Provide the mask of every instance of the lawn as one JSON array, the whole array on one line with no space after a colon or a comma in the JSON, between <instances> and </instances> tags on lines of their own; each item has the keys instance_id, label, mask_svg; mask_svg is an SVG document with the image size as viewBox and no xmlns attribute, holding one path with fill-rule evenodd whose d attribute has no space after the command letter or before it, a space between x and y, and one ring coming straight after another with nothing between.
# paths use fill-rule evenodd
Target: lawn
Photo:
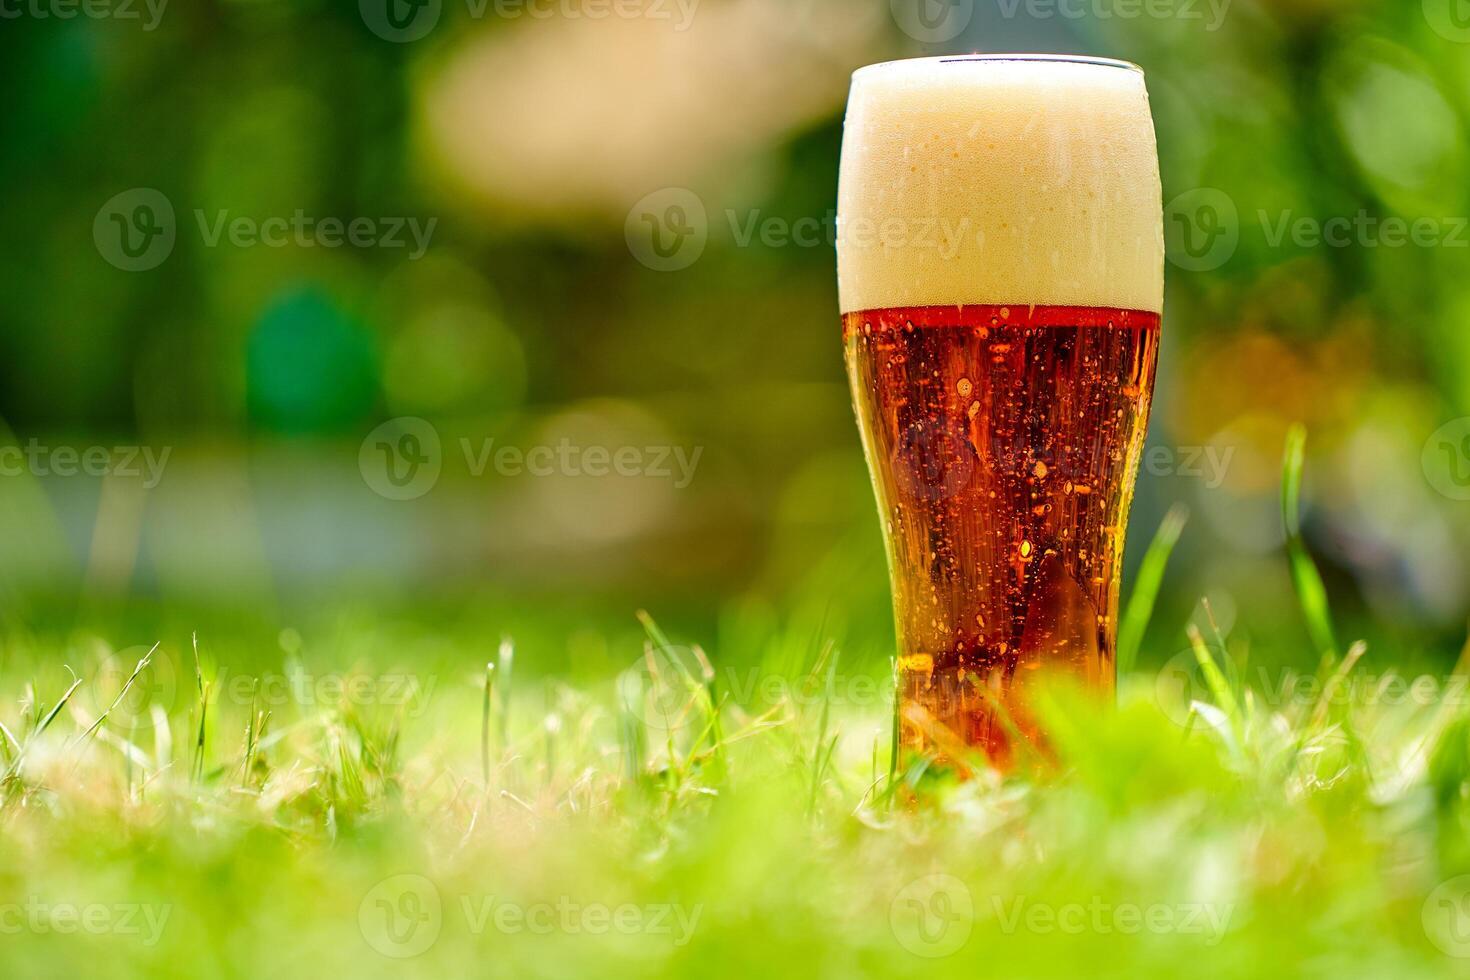
<instances>
[{"instance_id":1,"label":"lawn","mask_svg":"<svg viewBox=\"0 0 1470 980\"><path fill-rule=\"evenodd\" d=\"M370 615L325 617L335 628L282 631L267 654L205 631L124 650L102 630L56 637L10 629L4 644L0 817L0 950L8 976L850 976L1303 975L1436 976L1470 972L1470 708L1464 661L1444 676L1396 676L1391 653L1337 645L1311 560L1292 532L1287 546L1310 635L1325 648L1319 672L1300 676L1255 665L1229 637L1193 629L1185 653L1148 672L1128 650L1115 708L1057 689L1047 699L1052 758L1002 777L971 758L965 778L922 757L892 760L892 683L885 671L850 668L839 646L803 635L759 637L764 655L696 644L639 613L646 653L606 680L558 679L517 664L516 637L486 644L483 631L424 625L402 642ZM1176 527L1164 529L1129 610L1136 628ZM1295 482L1289 465L1284 497L1291 531Z\"/></svg>"}]
</instances>

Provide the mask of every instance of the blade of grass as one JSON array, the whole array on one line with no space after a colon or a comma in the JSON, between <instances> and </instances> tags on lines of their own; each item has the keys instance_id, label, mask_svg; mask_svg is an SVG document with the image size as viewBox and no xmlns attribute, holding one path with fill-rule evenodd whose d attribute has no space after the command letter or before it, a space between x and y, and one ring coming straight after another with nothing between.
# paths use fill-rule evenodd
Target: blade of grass
<instances>
[{"instance_id":1,"label":"blade of grass","mask_svg":"<svg viewBox=\"0 0 1470 980\"><path fill-rule=\"evenodd\" d=\"M27 735L24 744L18 746L18 750L0 780L8 780L19 771L26 755L27 750L35 738L46 730L81 685L83 681L73 674L73 681L58 701L33 729ZM13 739L7 730L7 736Z\"/></svg>"},{"instance_id":2,"label":"blade of grass","mask_svg":"<svg viewBox=\"0 0 1470 980\"><path fill-rule=\"evenodd\" d=\"M149 665L154 654L158 649L160 643L155 643L139 661L113 701L91 725L73 742L71 747L74 748L95 733L105 721L112 711L121 703L136 680Z\"/></svg>"},{"instance_id":3,"label":"blade of grass","mask_svg":"<svg viewBox=\"0 0 1470 980\"><path fill-rule=\"evenodd\" d=\"M1117 669L1121 674L1132 671L1158 596L1169 559L1180 538L1188 517L1188 510L1181 504L1175 504L1163 518L1146 552L1120 624L1117 649Z\"/></svg>"},{"instance_id":4,"label":"blade of grass","mask_svg":"<svg viewBox=\"0 0 1470 980\"><path fill-rule=\"evenodd\" d=\"M204 680L199 652L197 632L190 634L196 674L197 704L199 715L198 725L191 768L191 776L196 781L201 781L204 774L205 766L207 711L209 696L209 687Z\"/></svg>"},{"instance_id":5,"label":"blade of grass","mask_svg":"<svg viewBox=\"0 0 1470 980\"><path fill-rule=\"evenodd\" d=\"M487 662L485 666L482 708L481 736L482 780L483 786L488 790L490 774L490 740L492 697L494 686L494 674L495 666L493 662Z\"/></svg>"},{"instance_id":6,"label":"blade of grass","mask_svg":"<svg viewBox=\"0 0 1470 980\"><path fill-rule=\"evenodd\" d=\"M514 658L514 644L510 637L504 637L501 642L498 652L497 674L500 680L497 686L499 693L499 732L500 746L502 753L509 750L509 729L511 686Z\"/></svg>"},{"instance_id":7,"label":"blade of grass","mask_svg":"<svg viewBox=\"0 0 1470 980\"><path fill-rule=\"evenodd\" d=\"M1300 525L1300 498L1303 475L1306 437L1306 428L1299 423L1292 426L1287 435L1283 464L1281 504L1288 558L1292 580L1304 615L1309 634L1319 656L1326 660L1336 661L1337 649L1325 587L1319 571L1304 543Z\"/></svg>"}]
</instances>

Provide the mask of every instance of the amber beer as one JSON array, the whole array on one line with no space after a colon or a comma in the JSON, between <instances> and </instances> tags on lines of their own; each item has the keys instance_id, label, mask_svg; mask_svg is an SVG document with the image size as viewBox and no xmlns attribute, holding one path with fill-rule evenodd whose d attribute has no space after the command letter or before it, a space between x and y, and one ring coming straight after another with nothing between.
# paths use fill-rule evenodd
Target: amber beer
<instances>
[{"instance_id":1,"label":"amber beer","mask_svg":"<svg viewBox=\"0 0 1470 980\"><path fill-rule=\"evenodd\" d=\"M898 638L902 737L905 747L950 757L960 745L978 747L998 766L1013 762L1021 740L1045 748L1030 699L1043 680L1061 675L1107 697L1113 692L1119 577L1125 528L1147 421L1159 344L1163 257L1161 199L1153 129L1141 73L1125 63L1036 56L990 56L894 62L855 73L844 138L839 206L838 262L846 362L887 546Z\"/></svg>"}]
</instances>

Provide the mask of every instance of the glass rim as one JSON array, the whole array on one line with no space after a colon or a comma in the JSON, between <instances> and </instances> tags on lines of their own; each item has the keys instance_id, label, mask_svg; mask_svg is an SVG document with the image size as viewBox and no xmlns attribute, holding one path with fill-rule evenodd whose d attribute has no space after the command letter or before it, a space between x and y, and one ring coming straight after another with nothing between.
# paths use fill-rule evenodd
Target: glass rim
<instances>
[{"instance_id":1,"label":"glass rim","mask_svg":"<svg viewBox=\"0 0 1470 980\"><path fill-rule=\"evenodd\" d=\"M909 63L931 63L935 64L977 62L1027 62L1092 65L1132 71L1140 75L1145 74L1142 67L1130 61L1097 56L1074 54L1026 53L974 53L968 54L918 57L885 61L862 66L853 72L854 76L871 70Z\"/></svg>"}]
</instances>

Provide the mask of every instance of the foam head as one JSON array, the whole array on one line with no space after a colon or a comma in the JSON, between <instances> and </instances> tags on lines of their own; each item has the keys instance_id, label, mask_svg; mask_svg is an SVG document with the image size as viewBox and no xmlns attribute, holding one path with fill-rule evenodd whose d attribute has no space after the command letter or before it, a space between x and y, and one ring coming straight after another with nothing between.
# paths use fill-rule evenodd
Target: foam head
<instances>
[{"instance_id":1,"label":"foam head","mask_svg":"<svg viewBox=\"0 0 1470 980\"><path fill-rule=\"evenodd\" d=\"M1122 62L1013 55L915 59L869 66L854 73L844 130L839 187L837 255L841 309L844 313L883 308L975 304L1062 305L1162 311L1164 254L1161 195L1155 136L1142 72Z\"/></svg>"}]
</instances>

